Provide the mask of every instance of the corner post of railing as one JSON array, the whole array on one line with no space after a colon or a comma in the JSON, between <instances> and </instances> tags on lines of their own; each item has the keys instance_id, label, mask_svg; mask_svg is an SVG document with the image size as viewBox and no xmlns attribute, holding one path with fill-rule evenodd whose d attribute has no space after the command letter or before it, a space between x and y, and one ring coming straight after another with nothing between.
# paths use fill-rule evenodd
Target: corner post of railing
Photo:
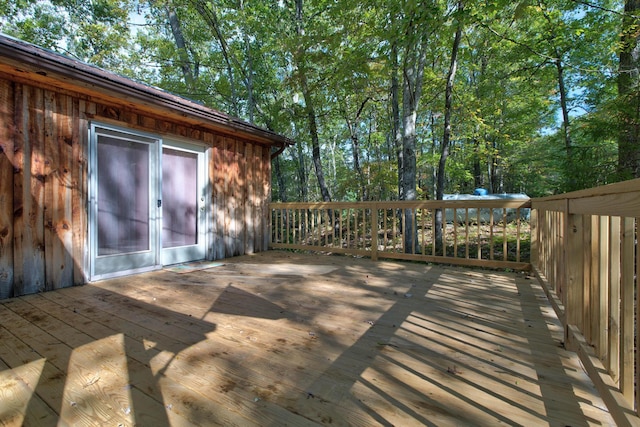
<instances>
[{"instance_id":1,"label":"corner post of railing","mask_svg":"<svg viewBox=\"0 0 640 427\"><path fill-rule=\"evenodd\" d=\"M564 275L564 281L566 285L566 291L563 299L564 313L565 342L568 348L572 346L571 337L569 333L570 326L574 324L582 333L584 326L582 312L583 308L584 292L583 286L584 284L584 269L583 260L584 235L583 216L580 214L575 214L571 212L571 201L567 198L565 208L565 237L564 264L565 268Z\"/></svg>"},{"instance_id":2,"label":"corner post of railing","mask_svg":"<svg viewBox=\"0 0 640 427\"><path fill-rule=\"evenodd\" d=\"M378 206L374 201L371 205L371 233L372 237L371 244L371 258L374 262L378 260L378 233L379 229Z\"/></svg>"}]
</instances>

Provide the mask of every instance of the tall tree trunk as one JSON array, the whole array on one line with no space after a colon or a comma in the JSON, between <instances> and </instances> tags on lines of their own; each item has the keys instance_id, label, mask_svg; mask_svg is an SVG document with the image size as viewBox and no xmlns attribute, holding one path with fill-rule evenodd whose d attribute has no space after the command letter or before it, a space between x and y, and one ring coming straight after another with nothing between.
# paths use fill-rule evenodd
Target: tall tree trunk
<instances>
[{"instance_id":1,"label":"tall tree trunk","mask_svg":"<svg viewBox=\"0 0 640 427\"><path fill-rule=\"evenodd\" d=\"M317 126L317 118L313 102L312 96L309 90L305 72L304 70L300 70L303 95L305 100L305 109L307 116L309 130L312 146L312 158L317 179L321 195L323 201L328 202L332 200L325 180L321 158L319 138Z\"/></svg>"},{"instance_id":2,"label":"tall tree trunk","mask_svg":"<svg viewBox=\"0 0 640 427\"><path fill-rule=\"evenodd\" d=\"M273 160L274 169L274 173L276 177L276 181L278 185L278 197L280 202L287 202L286 184L285 183L284 177L282 173L281 166L280 156L278 154Z\"/></svg>"},{"instance_id":3,"label":"tall tree trunk","mask_svg":"<svg viewBox=\"0 0 640 427\"><path fill-rule=\"evenodd\" d=\"M430 113L431 143L430 154L434 156L438 149L438 140L436 130L436 115L432 110ZM430 196L434 197L436 193L437 181L437 168L433 167L431 171L431 181Z\"/></svg>"},{"instance_id":4,"label":"tall tree trunk","mask_svg":"<svg viewBox=\"0 0 640 427\"><path fill-rule=\"evenodd\" d=\"M565 149L567 157L571 157L572 144L570 130L570 121L568 107L568 100L564 77L564 67L561 59L557 57L554 62L556 67L557 72L558 86L560 97L561 110L563 119L563 138L565 145Z\"/></svg>"},{"instance_id":5,"label":"tall tree trunk","mask_svg":"<svg viewBox=\"0 0 640 427\"><path fill-rule=\"evenodd\" d=\"M249 38L247 34L244 35L245 47L247 67L246 77L247 99L247 109L248 119L250 123L255 123L255 114L256 104L254 95L253 68L253 62Z\"/></svg>"},{"instance_id":6,"label":"tall tree trunk","mask_svg":"<svg viewBox=\"0 0 640 427\"><path fill-rule=\"evenodd\" d=\"M446 163L449 153L449 148L451 136L451 123L452 107L453 89L457 67L457 59L462 33L462 23L459 16L456 31L453 42L450 65L447 77L445 92L444 129L440 160L438 165L436 198L438 200L442 200L444 195L445 177L445 169ZM444 251L443 237L442 233L443 217L443 213L441 209L436 210L435 231L436 254ZM457 5L457 12L461 14L465 5L460 0Z\"/></svg>"},{"instance_id":7,"label":"tall tree trunk","mask_svg":"<svg viewBox=\"0 0 640 427\"><path fill-rule=\"evenodd\" d=\"M473 163L474 188L481 188L483 185L483 181L482 179L483 175L481 166L480 141L479 137L473 137L473 147L474 152Z\"/></svg>"},{"instance_id":8,"label":"tall tree trunk","mask_svg":"<svg viewBox=\"0 0 640 427\"><path fill-rule=\"evenodd\" d=\"M309 130L312 146L312 157L318 183L323 201L327 202L331 201L330 193L326 184L321 159L319 138L317 124L317 117L314 106L314 101L308 84L305 53L304 47L302 45L296 53L297 64L300 83L305 103L305 110L307 117ZM303 0L296 0L296 22L298 35L302 38L304 34L303 29Z\"/></svg>"},{"instance_id":9,"label":"tall tree trunk","mask_svg":"<svg viewBox=\"0 0 640 427\"><path fill-rule=\"evenodd\" d=\"M243 29L243 39L245 47L246 69L247 67L246 73L243 73L247 92L247 113L249 122L254 123L256 104L254 96L254 83L253 60L251 49L250 37L247 31ZM244 0L238 0L238 9L244 13Z\"/></svg>"},{"instance_id":10,"label":"tall tree trunk","mask_svg":"<svg viewBox=\"0 0 640 427\"><path fill-rule=\"evenodd\" d=\"M185 81L186 86L190 92L194 92L195 88L195 80L190 59L189 54L177 14L171 5L167 4L165 8L178 53L179 57L180 65Z\"/></svg>"},{"instance_id":11,"label":"tall tree trunk","mask_svg":"<svg viewBox=\"0 0 640 427\"><path fill-rule=\"evenodd\" d=\"M637 17L640 12L640 0L626 0L625 4L621 35L621 48L619 60L618 90L620 114L620 128L618 138L618 171L621 179L636 178L640 177L640 28L638 24Z\"/></svg>"},{"instance_id":12,"label":"tall tree trunk","mask_svg":"<svg viewBox=\"0 0 640 427\"><path fill-rule=\"evenodd\" d=\"M576 182L572 149L572 143L570 129L570 120L568 106L568 99L564 76L564 68L559 52L556 52L556 58L554 62L556 67L561 109L563 120L563 138L565 146L566 163L566 179L567 191L577 190L578 183Z\"/></svg>"},{"instance_id":13,"label":"tall tree trunk","mask_svg":"<svg viewBox=\"0 0 640 427\"><path fill-rule=\"evenodd\" d=\"M392 72L391 79L391 103L392 115L391 119L392 127L392 138L395 149L398 174L398 197L401 201L403 197L402 171L403 169L402 144L401 123L400 117L399 96L399 80L398 76L399 70L397 42L393 41L391 49Z\"/></svg>"},{"instance_id":14,"label":"tall tree trunk","mask_svg":"<svg viewBox=\"0 0 640 427\"><path fill-rule=\"evenodd\" d=\"M308 181L306 169L305 158L303 151L302 144L296 144L297 150L297 170L299 185L299 191L300 197L303 202L307 202L308 200L307 179Z\"/></svg>"},{"instance_id":15,"label":"tall tree trunk","mask_svg":"<svg viewBox=\"0 0 640 427\"><path fill-rule=\"evenodd\" d=\"M417 170L416 165L416 133L417 111L422 89L424 70L426 59L426 46L419 40L416 45L408 48L405 57L403 69L402 132L402 160L401 181L402 185L400 193L402 200L416 200L417 196L416 183ZM404 249L407 254L418 250L417 233L413 226L413 210L407 209L404 213Z\"/></svg>"},{"instance_id":16,"label":"tall tree trunk","mask_svg":"<svg viewBox=\"0 0 640 427\"><path fill-rule=\"evenodd\" d=\"M226 40L222 34L217 15L214 10L208 7L204 0L197 0L195 3L195 8L205 21L213 32L219 43L222 51L226 66L231 90L231 99L233 114L239 117L240 113L237 92L233 70L232 61Z\"/></svg>"},{"instance_id":17,"label":"tall tree trunk","mask_svg":"<svg viewBox=\"0 0 640 427\"><path fill-rule=\"evenodd\" d=\"M360 195L359 199L364 202L365 198L365 187L364 176L360 162L359 147L359 138L353 126L347 117L347 125L349 129L350 133L350 138L352 142L352 146L354 167L358 178L358 182L360 189Z\"/></svg>"},{"instance_id":18,"label":"tall tree trunk","mask_svg":"<svg viewBox=\"0 0 640 427\"><path fill-rule=\"evenodd\" d=\"M360 118L365 107L370 98L368 96L361 104L357 112L353 123L349 118L346 107L343 110L346 124L349 131L351 141L352 141L353 160L358 179L358 183L360 188L360 201L366 201L366 187L364 175L361 165L360 159L359 138L357 129Z\"/></svg>"}]
</instances>

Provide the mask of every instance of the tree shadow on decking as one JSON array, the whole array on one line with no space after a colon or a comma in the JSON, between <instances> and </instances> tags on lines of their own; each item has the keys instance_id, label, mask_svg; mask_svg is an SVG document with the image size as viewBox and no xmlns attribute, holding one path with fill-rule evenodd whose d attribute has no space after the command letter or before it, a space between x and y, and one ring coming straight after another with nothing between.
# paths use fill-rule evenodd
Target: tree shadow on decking
<instances>
[{"instance_id":1,"label":"tree shadow on decking","mask_svg":"<svg viewBox=\"0 0 640 427\"><path fill-rule=\"evenodd\" d=\"M385 278L390 290L404 284L405 292L394 293L396 300L356 341L316 375L312 382L299 385L306 393L281 399L279 403L292 412L319 424L380 425L437 425L462 423L466 425L516 424L533 425L584 425L598 423L581 405L595 405L585 401L580 392L584 378L578 378L577 365L573 366L552 329L559 326L554 316L543 312L551 308L533 283L513 274L490 273L466 273L464 269L425 268L422 276L410 275L408 271L398 271ZM316 350L321 353L324 346L338 346L331 334L320 334ZM363 288L383 299L390 296L383 288L360 283ZM370 270L352 269L357 276L377 275L374 262Z\"/></svg>"},{"instance_id":2,"label":"tree shadow on decking","mask_svg":"<svg viewBox=\"0 0 640 427\"><path fill-rule=\"evenodd\" d=\"M247 281L235 272L226 278L220 269L186 275L153 273L140 280L158 281L143 291L130 279L117 279L106 286L84 286L10 300L0 306L0 324L13 326L15 343L28 347L13 352L26 358L18 364L47 359L28 410L36 410L41 401L73 421L74 412L115 422L162 426L184 423L204 425L284 425L327 424L338 425L477 425L508 424L577 426L597 423L582 406L590 407L579 390L583 386L558 338L563 336L541 290L535 283L513 274L437 267L414 263L380 263L355 259L352 264L316 277L265 275ZM295 257L271 262L329 264L332 257ZM91 413L92 406L103 409L105 400L112 402L113 414ZM9 342L0 334L0 357L5 355ZM370 324L349 315L363 312ZM181 288L179 277L191 283ZM279 324L289 335L279 335ZM295 365L306 359L308 365Z\"/></svg>"},{"instance_id":3,"label":"tree shadow on decking","mask_svg":"<svg viewBox=\"0 0 640 427\"><path fill-rule=\"evenodd\" d=\"M11 299L3 302L0 317L2 324L12 326L2 332L1 358L12 362L7 364L14 368L18 365L44 359L44 366L36 384L30 384L33 389L26 413L39 413L42 401L55 412L55 416L40 420L39 425L69 424L74 425L127 425L132 424L161 426L184 423L206 424L216 422L217 414L207 410L211 405L193 405L200 397L191 390L178 387L162 387L166 368L171 364L175 371L176 357L187 348L205 340L206 334L216 331L216 325L193 317L111 291L90 286L84 286ZM194 372L184 371L185 377L194 376ZM188 414L188 419L177 414Z\"/></svg>"}]
</instances>

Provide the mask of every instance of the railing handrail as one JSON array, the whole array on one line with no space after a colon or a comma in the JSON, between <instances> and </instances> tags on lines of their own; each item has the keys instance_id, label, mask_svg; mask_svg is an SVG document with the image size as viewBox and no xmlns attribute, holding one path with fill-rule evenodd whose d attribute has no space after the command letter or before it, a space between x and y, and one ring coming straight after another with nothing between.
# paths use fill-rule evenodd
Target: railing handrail
<instances>
[{"instance_id":1,"label":"railing handrail","mask_svg":"<svg viewBox=\"0 0 640 427\"><path fill-rule=\"evenodd\" d=\"M447 209L482 208L531 208L531 199L526 199L509 199L457 200L424 200L408 201L404 200L392 201L371 201L337 202L270 202L271 206L282 208L298 208L321 209L363 207L374 207L391 209L416 208L439 209L443 208Z\"/></svg>"},{"instance_id":2,"label":"railing handrail","mask_svg":"<svg viewBox=\"0 0 640 427\"><path fill-rule=\"evenodd\" d=\"M631 193L640 191L640 178L637 179L604 185L597 187L560 194L534 198L531 200L536 202L554 200L574 199L591 197L604 196L626 193Z\"/></svg>"},{"instance_id":3,"label":"railing handrail","mask_svg":"<svg viewBox=\"0 0 640 427\"><path fill-rule=\"evenodd\" d=\"M532 207L536 209L540 208L558 211L564 210L571 214L603 215L629 217L640 217L640 178L628 181L611 184L595 188L539 198L532 199Z\"/></svg>"}]
</instances>

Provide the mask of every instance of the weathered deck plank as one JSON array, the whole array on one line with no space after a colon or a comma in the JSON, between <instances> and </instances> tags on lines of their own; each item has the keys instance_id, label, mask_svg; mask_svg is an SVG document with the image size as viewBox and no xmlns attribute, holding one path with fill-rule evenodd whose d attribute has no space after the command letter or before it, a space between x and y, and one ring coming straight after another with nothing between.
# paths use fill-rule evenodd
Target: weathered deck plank
<instances>
[{"instance_id":1,"label":"weathered deck plank","mask_svg":"<svg viewBox=\"0 0 640 427\"><path fill-rule=\"evenodd\" d=\"M517 274L437 267L414 263L375 262L359 259L269 252L226 260L219 267L180 274L161 271L13 299L0 303L0 387L0 425L43 424L108 425L258 425L262 426L343 425L614 425L575 356L562 347L563 330L536 282Z\"/></svg>"}]
</instances>

